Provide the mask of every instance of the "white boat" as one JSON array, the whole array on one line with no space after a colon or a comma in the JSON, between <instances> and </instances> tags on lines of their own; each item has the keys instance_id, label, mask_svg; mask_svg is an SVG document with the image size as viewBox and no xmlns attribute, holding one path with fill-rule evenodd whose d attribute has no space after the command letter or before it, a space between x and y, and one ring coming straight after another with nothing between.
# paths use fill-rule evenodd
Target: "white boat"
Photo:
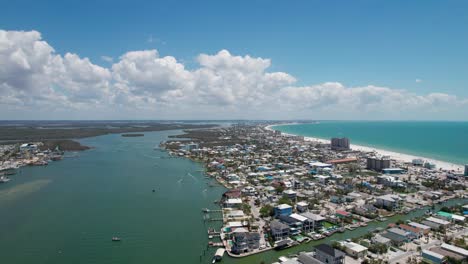
<instances>
[{"instance_id":1,"label":"white boat","mask_svg":"<svg viewBox=\"0 0 468 264\"><path fill-rule=\"evenodd\" d=\"M0 183L5 183L10 181L10 179L8 177L2 176L0 178Z\"/></svg>"},{"instance_id":2,"label":"white boat","mask_svg":"<svg viewBox=\"0 0 468 264\"><path fill-rule=\"evenodd\" d=\"M218 248L213 258L212 263L214 263L220 261L221 261L222 258L225 252L225 249L223 248Z\"/></svg>"}]
</instances>

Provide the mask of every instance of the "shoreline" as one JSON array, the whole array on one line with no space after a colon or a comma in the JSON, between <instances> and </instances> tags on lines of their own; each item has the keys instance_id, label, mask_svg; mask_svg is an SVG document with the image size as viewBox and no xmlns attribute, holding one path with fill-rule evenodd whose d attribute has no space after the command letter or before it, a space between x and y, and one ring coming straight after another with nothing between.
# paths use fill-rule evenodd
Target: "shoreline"
<instances>
[{"instance_id":1,"label":"shoreline","mask_svg":"<svg viewBox=\"0 0 468 264\"><path fill-rule=\"evenodd\" d=\"M381 155L386 156L390 156L390 158L399 161L410 162L414 159L421 159L436 165L436 169L441 169L453 171L463 172L464 166L462 165L430 158L397 152L388 150L359 145L354 144L350 144L350 149L354 150L366 152L375 152ZM316 141L321 143L325 143L329 144L330 140L315 137L305 136L304 135L304 139L310 141ZM275 130L274 127L284 125L294 125L299 123L287 123L283 124L268 125L264 128L267 130ZM297 136L298 135L287 133L282 132L282 134L287 135Z\"/></svg>"}]
</instances>

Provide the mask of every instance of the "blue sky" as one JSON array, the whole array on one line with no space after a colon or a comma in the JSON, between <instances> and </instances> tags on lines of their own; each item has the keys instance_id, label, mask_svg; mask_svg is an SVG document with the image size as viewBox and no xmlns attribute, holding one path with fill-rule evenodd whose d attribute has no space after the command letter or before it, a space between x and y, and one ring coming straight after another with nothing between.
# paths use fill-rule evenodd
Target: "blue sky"
<instances>
[{"instance_id":1,"label":"blue sky","mask_svg":"<svg viewBox=\"0 0 468 264\"><path fill-rule=\"evenodd\" d=\"M234 55L268 58L272 60L268 71L285 72L297 79L296 86L312 85L329 82L338 82L350 87L357 87L371 85L401 89L417 94L444 93L464 98L468 97L468 1L236 1L25 1L2 1L0 12L0 28L4 30L34 30L40 32L42 37L58 54L73 53L83 58L88 57L94 65L110 68L111 64L100 57L107 56L114 58L114 62L127 51L157 49L161 56L173 56L188 69L195 69L200 66L196 58L200 54L215 54L224 48Z\"/></svg>"},{"instance_id":2,"label":"blue sky","mask_svg":"<svg viewBox=\"0 0 468 264\"><path fill-rule=\"evenodd\" d=\"M40 31L45 39L59 52L71 51L85 57L89 57L96 63L104 63L98 59L103 55L117 57L129 50L156 48L163 54L170 54L189 63L200 53L213 53L225 48L235 54L248 54L272 59L272 69L287 72L295 76L303 84L337 81L352 85L366 85L370 83L419 91L434 90L468 96L468 1L256 1L166 1L114 1L3 1L0 13L0 24L5 29L27 30L32 29ZM152 36L154 43L147 43Z\"/></svg>"}]
</instances>

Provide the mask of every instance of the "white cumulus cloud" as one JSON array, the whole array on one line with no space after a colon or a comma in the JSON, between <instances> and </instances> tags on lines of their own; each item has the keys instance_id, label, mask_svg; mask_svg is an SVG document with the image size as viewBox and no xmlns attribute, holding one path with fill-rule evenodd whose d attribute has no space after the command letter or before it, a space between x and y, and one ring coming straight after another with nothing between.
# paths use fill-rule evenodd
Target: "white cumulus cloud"
<instances>
[{"instance_id":1,"label":"white cumulus cloud","mask_svg":"<svg viewBox=\"0 0 468 264\"><path fill-rule=\"evenodd\" d=\"M26 118L48 118L53 111L60 118L196 118L200 119L217 118L244 118L289 119L300 118L321 119L465 119L468 108L468 99L444 93L415 94L406 90L370 85L359 87L349 87L339 82L332 82L303 86L296 85L296 79L287 72L270 72L271 60L267 58L234 55L225 49L213 54L199 54L196 59L198 66L188 70L183 63L172 56L161 56L157 50L130 51L115 59L103 55L101 59L112 64L108 67L97 66L89 59L73 53L58 54L41 36L38 31L10 31L0 30L0 117L5 119Z\"/></svg>"}]
</instances>

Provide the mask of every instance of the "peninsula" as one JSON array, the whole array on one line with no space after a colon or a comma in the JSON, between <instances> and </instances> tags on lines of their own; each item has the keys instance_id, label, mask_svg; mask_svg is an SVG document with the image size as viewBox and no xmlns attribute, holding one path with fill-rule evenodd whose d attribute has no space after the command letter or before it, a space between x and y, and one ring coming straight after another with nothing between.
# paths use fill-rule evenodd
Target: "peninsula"
<instances>
[{"instance_id":1,"label":"peninsula","mask_svg":"<svg viewBox=\"0 0 468 264\"><path fill-rule=\"evenodd\" d=\"M223 227L219 231L209 230L212 246L223 247L231 257L244 257L270 250L280 250L315 240L319 241L336 233L346 233L358 228L364 228L374 222L386 221L393 216L407 214L413 211L428 208L425 216L407 222L399 221L390 223L389 227L371 232L360 238L317 246L315 252L305 253L295 257L281 259L293 263L318 263L304 260L324 261L318 254L335 251L345 263L393 263L425 258L419 253L422 247L428 256L439 254L440 258L452 257L452 253L462 259L467 257L460 253L468 245L460 242L465 233L464 225L465 221L464 213L468 207L460 204L436 210L436 205L455 199L467 203L466 184L463 171L435 167L433 163L416 160L399 160L372 150L351 148L350 139L344 138L327 141L310 139L299 136L284 134L265 125L249 124L220 128L189 131L160 144L172 155L203 162L208 177L212 177L230 190L224 193L219 203L222 213ZM208 219L213 210L203 209ZM212 234L220 234L218 243Z\"/></svg>"}]
</instances>

